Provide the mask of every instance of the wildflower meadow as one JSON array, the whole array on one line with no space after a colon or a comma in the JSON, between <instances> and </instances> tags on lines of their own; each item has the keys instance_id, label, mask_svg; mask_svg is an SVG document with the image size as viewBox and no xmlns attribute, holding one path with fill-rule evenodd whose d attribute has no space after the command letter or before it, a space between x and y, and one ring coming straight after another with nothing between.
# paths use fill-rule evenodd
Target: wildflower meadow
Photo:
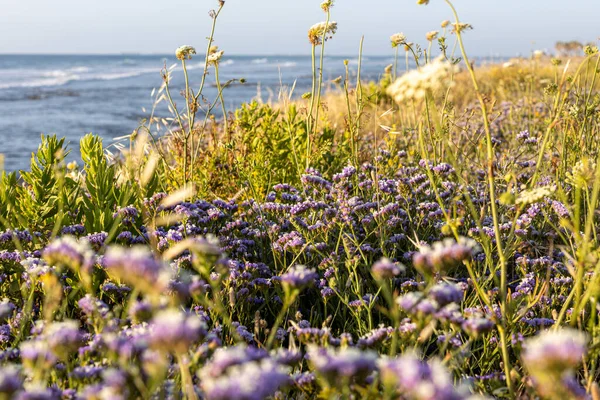
<instances>
[{"instance_id":1,"label":"wildflower meadow","mask_svg":"<svg viewBox=\"0 0 600 400\"><path fill-rule=\"evenodd\" d=\"M600 53L593 43L577 54L540 54L486 66L469 57L463 38L485 28L464 23L450 1L444 0L452 17L421 38L409 38L391 28L389 50L395 61L374 82L361 79L362 42L357 44L358 69L329 82L323 75L328 45L338 33L334 0L321 2L323 21L307 28L312 60L312 90L304 94L283 87L276 103L253 102L228 110L226 87L245 84L244 76L222 82L218 69L228 53L214 41L225 0L215 1L208 41L175 49L186 87L180 94L172 89L173 68L165 65L153 94L156 104L166 104L171 112L169 119L152 113L114 149L92 133L80 139L81 160L69 161L70 145L58 136L43 136L29 169L0 175L0 399L400 399L411 400L506 399L600 399L600 151ZM202 70L187 69L190 58L205 60ZM216 98L207 99L203 91L211 84L218 89ZM405 7L428 7L426 0Z\"/></svg>"}]
</instances>

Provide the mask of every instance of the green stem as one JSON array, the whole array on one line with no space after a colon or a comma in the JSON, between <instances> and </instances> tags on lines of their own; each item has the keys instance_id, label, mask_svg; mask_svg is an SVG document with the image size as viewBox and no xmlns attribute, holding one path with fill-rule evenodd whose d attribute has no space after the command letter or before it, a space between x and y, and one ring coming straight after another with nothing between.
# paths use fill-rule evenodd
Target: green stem
<instances>
[{"instance_id":1,"label":"green stem","mask_svg":"<svg viewBox=\"0 0 600 400\"><path fill-rule=\"evenodd\" d=\"M397 77L398 56L399 52L399 47L400 46L396 45L395 49L394 68L393 75L393 79L394 81Z\"/></svg>"},{"instance_id":2,"label":"green stem","mask_svg":"<svg viewBox=\"0 0 600 400\"><path fill-rule=\"evenodd\" d=\"M191 375L189 369L189 360L187 355L178 355L177 358L180 369L181 379L182 392L185 393L185 398L188 400L197 400L198 398L195 392L193 383Z\"/></svg>"},{"instance_id":3,"label":"green stem","mask_svg":"<svg viewBox=\"0 0 600 400\"><path fill-rule=\"evenodd\" d=\"M316 75L316 47L313 43L311 52L312 78L312 82L311 101L309 110L307 118L307 126L306 130L307 136L307 140L306 159L305 161L307 169L310 165L309 158L310 157L311 145L312 120L315 98L316 84L317 80Z\"/></svg>"},{"instance_id":4,"label":"green stem","mask_svg":"<svg viewBox=\"0 0 600 400\"><path fill-rule=\"evenodd\" d=\"M215 64L215 74L216 84L218 89L219 97L221 104L222 111L223 115L223 121L224 131L227 136L228 134L228 121L227 114L223 97L222 90L219 78L219 69L218 64Z\"/></svg>"},{"instance_id":5,"label":"green stem","mask_svg":"<svg viewBox=\"0 0 600 400\"><path fill-rule=\"evenodd\" d=\"M319 76L317 88L316 109L314 124L313 130L314 135L316 135L318 127L320 106L320 102L322 89L323 73L324 60L325 44L327 32L329 26L330 18L330 13L328 10L327 15L326 23L321 40L321 48L319 64Z\"/></svg>"},{"instance_id":6,"label":"green stem","mask_svg":"<svg viewBox=\"0 0 600 400\"><path fill-rule=\"evenodd\" d=\"M272 327L266 343L266 348L270 350L277 334L277 330L282 322L289 308L293 303L297 295L293 293L286 297L284 303Z\"/></svg>"},{"instance_id":7,"label":"green stem","mask_svg":"<svg viewBox=\"0 0 600 400\"><path fill-rule=\"evenodd\" d=\"M502 330L501 335L502 357L506 373L506 381L510 396L514 398L514 387L509 373L511 369L506 340L504 337L504 327L505 321L508 317L507 312L507 263L505 257L499 226L499 222L496 201L494 175L494 152L491 131L488 116L487 106L481 93L475 73L467 55L460 30L460 21L456 10L450 0L444 0L451 9L456 21L456 30L457 40L465 63L471 77L475 92L481 107L486 139L487 160L488 164L487 172L490 197L490 205L493 222L498 256L501 270L500 285L501 309L504 318L500 322L498 329Z\"/></svg>"},{"instance_id":8,"label":"green stem","mask_svg":"<svg viewBox=\"0 0 600 400\"><path fill-rule=\"evenodd\" d=\"M188 129L185 133L184 140L184 184L187 184L188 155L188 142L190 137L192 133L193 125L192 127L193 121L190 104L192 100L192 96L190 95L189 78L186 65L185 60L182 60L182 66L184 74L185 82L185 97L187 109Z\"/></svg>"}]
</instances>

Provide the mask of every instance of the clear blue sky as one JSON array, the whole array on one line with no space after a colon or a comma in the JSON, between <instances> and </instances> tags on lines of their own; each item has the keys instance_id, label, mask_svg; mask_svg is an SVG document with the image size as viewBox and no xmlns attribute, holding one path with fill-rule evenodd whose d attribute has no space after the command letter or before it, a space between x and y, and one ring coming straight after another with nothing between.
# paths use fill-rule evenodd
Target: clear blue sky
<instances>
[{"instance_id":1,"label":"clear blue sky","mask_svg":"<svg viewBox=\"0 0 600 400\"><path fill-rule=\"evenodd\" d=\"M0 53L170 53L183 43L203 48L211 21L206 12L217 5L217 0L0 0ZM476 30L467 33L468 47L473 55L507 55L527 54L533 49L552 49L556 40L596 41L600 35L600 0L454 0L462 21L471 23ZM310 49L305 35L309 26L325 18L319 7L320 0L227 0L217 28L216 43L229 54L307 54ZM328 50L331 54L356 55L360 36L365 34L365 54L389 54L389 35L402 30L413 42L424 43L425 32L439 28L439 21L452 17L443 0L432 0L428 6L418 6L415 0L337 0L331 16L339 25L339 29Z\"/></svg>"}]
</instances>

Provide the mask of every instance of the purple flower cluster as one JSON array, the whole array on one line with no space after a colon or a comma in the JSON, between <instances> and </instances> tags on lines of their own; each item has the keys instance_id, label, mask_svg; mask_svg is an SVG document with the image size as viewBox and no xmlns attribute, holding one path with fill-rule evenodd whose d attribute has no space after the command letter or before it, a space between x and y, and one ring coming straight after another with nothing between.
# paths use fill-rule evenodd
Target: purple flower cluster
<instances>
[{"instance_id":1,"label":"purple flower cluster","mask_svg":"<svg viewBox=\"0 0 600 400\"><path fill-rule=\"evenodd\" d=\"M149 250L143 247L124 248L116 247L110 247L101 261L109 274L120 280L133 286L146 293L159 293L167 288L169 274L163 263L157 260Z\"/></svg>"}]
</instances>

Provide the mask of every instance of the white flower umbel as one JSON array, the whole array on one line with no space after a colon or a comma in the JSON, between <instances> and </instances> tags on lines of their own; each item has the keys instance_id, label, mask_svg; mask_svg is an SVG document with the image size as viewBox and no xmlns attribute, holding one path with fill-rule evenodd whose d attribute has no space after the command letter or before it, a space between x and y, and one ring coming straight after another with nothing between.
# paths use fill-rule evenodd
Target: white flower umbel
<instances>
[{"instance_id":1,"label":"white flower umbel","mask_svg":"<svg viewBox=\"0 0 600 400\"><path fill-rule=\"evenodd\" d=\"M414 101L420 102L429 94L435 94L453 85L451 78L452 74L459 70L457 66L445 61L442 57L438 57L431 62L419 69L412 70L400 77L388 87L387 94L392 97L397 104L403 104L407 102Z\"/></svg>"}]
</instances>

